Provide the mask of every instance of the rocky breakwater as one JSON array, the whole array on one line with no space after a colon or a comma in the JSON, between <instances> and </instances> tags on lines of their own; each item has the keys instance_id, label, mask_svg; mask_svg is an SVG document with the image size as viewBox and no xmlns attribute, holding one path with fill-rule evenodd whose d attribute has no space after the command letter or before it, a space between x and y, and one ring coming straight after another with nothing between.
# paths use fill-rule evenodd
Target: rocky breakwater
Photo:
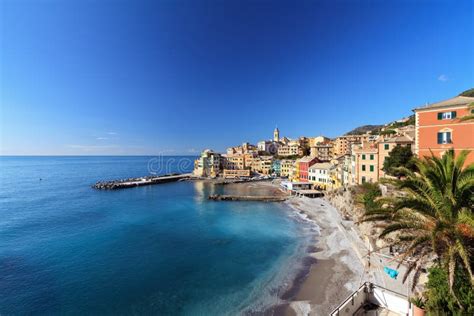
<instances>
[{"instance_id":1,"label":"rocky breakwater","mask_svg":"<svg viewBox=\"0 0 474 316\"><path fill-rule=\"evenodd\" d=\"M164 183L178 181L190 178L192 174L166 174L168 175L156 176L148 176L136 178L131 178L118 180L106 181L99 181L92 185L92 188L100 190L111 190L127 188Z\"/></svg>"}]
</instances>

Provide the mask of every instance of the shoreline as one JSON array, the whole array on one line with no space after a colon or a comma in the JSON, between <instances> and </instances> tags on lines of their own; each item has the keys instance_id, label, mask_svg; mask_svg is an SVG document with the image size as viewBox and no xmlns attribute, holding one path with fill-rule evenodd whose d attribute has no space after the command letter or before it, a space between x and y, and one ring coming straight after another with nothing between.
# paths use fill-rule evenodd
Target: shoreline
<instances>
[{"instance_id":1,"label":"shoreline","mask_svg":"<svg viewBox=\"0 0 474 316\"><path fill-rule=\"evenodd\" d=\"M283 284L278 299L280 303L270 306L264 310L264 315L298 316L303 315L327 315L352 292L359 288L360 278L364 271L361 255L348 237L344 227L349 221L343 220L338 210L333 207L327 200L320 198L292 197L281 203L287 206L289 211L300 220L311 225L315 235L308 246L304 248L299 261L299 266L292 277L292 281L288 284ZM274 194L287 194L279 188L278 181L274 182L237 183L229 186L230 190L235 185L258 194L260 190L271 189Z\"/></svg>"},{"instance_id":2,"label":"shoreline","mask_svg":"<svg viewBox=\"0 0 474 316\"><path fill-rule=\"evenodd\" d=\"M280 299L286 302L284 307L278 308L272 315L298 316L303 315L327 315L353 291L359 287L360 279L364 269L361 259L345 235L340 225L343 220L337 210L325 200L320 198L293 197L285 203L306 220L312 222L319 231L307 257L313 259L312 263L307 267L303 262L300 274L305 277L296 278L291 286Z\"/></svg>"}]
</instances>

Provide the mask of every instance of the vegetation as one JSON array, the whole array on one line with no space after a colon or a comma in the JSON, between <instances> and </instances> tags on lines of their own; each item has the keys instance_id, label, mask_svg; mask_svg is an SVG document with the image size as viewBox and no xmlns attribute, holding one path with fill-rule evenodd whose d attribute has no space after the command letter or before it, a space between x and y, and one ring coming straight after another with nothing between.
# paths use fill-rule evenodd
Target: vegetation
<instances>
[{"instance_id":1,"label":"vegetation","mask_svg":"<svg viewBox=\"0 0 474 316\"><path fill-rule=\"evenodd\" d=\"M458 269L455 274L453 290L462 307L463 313L459 311L459 306L456 298L452 295L448 285L448 274L442 267L436 266L429 269L428 281L426 285L426 290L425 295L429 298L425 302L425 306L427 310L436 313L435 315L474 315L474 289L470 283L467 274L464 269Z\"/></svg>"},{"instance_id":2,"label":"vegetation","mask_svg":"<svg viewBox=\"0 0 474 316\"><path fill-rule=\"evenodd\" d=\"M414 114L410 116L409 116L408 120L404 122L394 122L389 125L390 127L395 128L411 125L415 125L415 116Z\"/></svg>"},{"instance_id":3,"label":"vegetation","mask_svg":"<svg viewBox=\"0 0 474 316\"><path fill-rule=\"evenodd\" d=\"M397 146L391 150L388 157L385 160L383 166L383 171L390 175L399 177L405 175L404 169L408 169L414 172L415 168L415 159L412 152L410 147L406 146ZM401 169L401 167L405 167Z\"/></svg>"},{"instance_id":4,"label":"vegetation","mask_svg":"<svg viewBox=\"0 0 474 316\"><path fill-rule=\"evenodd\" d=\"M425 308L425 301L422 296L417 296L410 299L411 303L420 308Z\"/></svg>"},{"instance_id":5,"label":"vegetation","mask_svg":"<svg viewBox=\"0 0 474 316\"><path fill-rule=\"evenodd\" d=\"M414 288L423 269L427 263L435 260L436 264L446 273L446 285L456 304L458 309L464 311L465 308L455 288L455 277L465 272L467 281L472 288L474 281L472 269L474 248L474 164L464 166L468 151L462 151L457 158L452 149L440 158L432 156L416 162L417 173L405 168L406 179L394 181L399 188L408 194L403 197L385 199L383 204L379 203L366 209L365 220L381 222L384 228L380 236L382 238L392 237L394 245L400 245L404 253L401 261L411 257L403 280L404 282L412 272Z\"/></svg>"},{"instance_id":6,"label":"vegetation","mask_svg":"<svg viewBox=\"0 0 474 316\"><path fill-rule=\"evenodd\" d=\"M379 135L391 135L396 134L396 131L392 129L386 129L388 130L381 131L380 130Z\"/></svg>"},{"instance_id":7,"label":"vegetation","mask_svg":"<svg viewBox=\"0 0 474 316\"><path fill-rule=\"evenodd\" d=\"M368 132L370 132L374 130L379 130L384 126L382 125L365 125L356 128L346 133L345 135L359 135L364 134Z\"/></svg>"},{"instance_id":8,"label":"vegetation","mask_svg":"<svg viewBox=\"0 0 474 316\"><path fill-rule=\"evenodd\" d=\"M470 113L466 115L461 117L460 120L461 121L469 121L474 120L474 102L470 104L469 103L468 109L468 113Z\"/></svg>"},{"instance_id":9,"label":"vegetation","mask_svg":"<svg viewBox=\"0 0 474 316\"><path fill-rule=\"evenodd\" d=\"M377 183L371 183L367 182L362 184L358 187L357 202L363 205L366 211L377 209L380 205L376 199L382 195L379 187Z\"/></svg>"},{"instance_id":10,"label":"vegetation","mask_svg":"<svg viewBox=\"0 0 474 316\"><path fill-rule=\"evenodd\" d=\"M469 89L461 93L460 96L470 97L474 97L474 88L470 88L472 89Z\"/></svg>"}]
</instances>

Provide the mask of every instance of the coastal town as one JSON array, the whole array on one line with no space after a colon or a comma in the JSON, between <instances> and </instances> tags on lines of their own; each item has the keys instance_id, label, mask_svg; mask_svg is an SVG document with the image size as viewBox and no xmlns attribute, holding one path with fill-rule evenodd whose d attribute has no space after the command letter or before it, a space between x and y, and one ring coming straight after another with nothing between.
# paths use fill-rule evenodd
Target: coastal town
<instances>
[{"instance_id":1,"label":"coastal town","mask_svg":"<svg viewBox=\"0 0 474 316\"><path fill-rule=\"evenodd\" d=\"M472 122L460 122L459 118L470 114L469 104L474 103L474 98L460 95L447 100L415 108L413 115L364 132L346 134L332 139L325 136L302 136L296 139L290 139L281 135L279 129L275 128L272 139L259 141L256 145L246 142L241 145L227 148L226 153L219 153L209 149L204 150L195 162L193 175L197 177L233 179L249 179L255 177L275 177L284 179L282 186L291 192L298 191L299 194L313 196L314 190L325 191L366 183L377 183L381 178L388 177L384 163L395 147L407 147L415 155L420 157L441 154L452 147L457 153L464 149L474 150L474 131ZM466 164L474 161L474 152L469 154Z\"/></svg>"},{"instance_id":2,"label":"coastal town","mask_svg":"<svg viewBox=\"0 0 474 316\"><path fill-rule=\"evenodd\" d=\"M271 180L271 186L280 188L285 199L278 194L273 197L225 196L208 196L213 200L247 200L286 201L290 207L306 218L316 223L320 233L316 243L317 251L309 253L320 263L311 266L302 283L278 308L276 315L424 315L426 311L469 311L473 308L469 300L469 281L463 281L466 293L457 306L446 306L454 296L450 294L443 298L438 298L444 286L432 283L435 273L445 273L435 262L436 257L430 254L425 258L423 252L430 244L411 250L412 244L405 242L419 237L419 225L426 220L418 215L409 214L395 220L391 212L394 205L411 205L410 196L422 189L416 187L406 193L400 186L406 177L412 181L433 168L432 163L454 165L468 173L474 165L474 88L447 100L413 108L414 115L380 126L365 126L347 134L332 139L324 136L303 136L293 140L280 135L278 127L274 129L272 139L261 141L254 145L247 142L221 153L206 148L194 163L193 179L212 179L218 183L250 183L258 181L253 187L265 180ZM324 282L341 285L345 290L324 287ZM429 234L433 223L429 222L425 228ZM433 215L431 220L440 221L439 215ZM322 282L321 275L328 275L328 279ZM422 196L415 201L424 201L427 197ZM346 291L353 292L345 299ZM323 195L325 199L312 199Z\"/></svg>"}]
</instances>

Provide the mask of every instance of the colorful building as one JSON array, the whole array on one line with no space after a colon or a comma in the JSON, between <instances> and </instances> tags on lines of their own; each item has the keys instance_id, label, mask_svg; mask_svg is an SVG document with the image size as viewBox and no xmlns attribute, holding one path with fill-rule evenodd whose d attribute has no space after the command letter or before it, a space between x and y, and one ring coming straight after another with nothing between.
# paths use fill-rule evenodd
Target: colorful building
<instances>
[{"instance_id":1,"label":"colorful building","mask_svg":"<svg viewBox=\"0 0 474 316\"><path fill-rule=\"evenodd\" d=\"M473 110L469 108L470 104L474 103L474 97L457 96L453 98L443 101L414 109L415 115L416 140L414 152L420 157L431 156L431 153L440 156L449 149L454 149L457 155L462 149L471 151L465 163L469 164L474 162L474 121L461 121L460 118L466 115L471 114Z\"/></svg>"},{"instance_id":2,"label":"colorful building","mask_svg":"<svg viewBox=\"0 0 474 316\"><path fill-rule=\"evenodd\" d=\"M322 161L330 161L333 157L333 151L334 145L330 141L322 143L318 143L314 145L310 148L310 156L315 157L316 157Z\"/></svg>"},{"instance_id":3,"label":"colorful building","mask_svg":"<svg viewBox=\"0 0 474 316\"><path fill-rule=\"evenodd\" d=\"M384 139L383 139L378 142L378 166L379 172L378 177L380 178L385 176L385 171L384 173L383 167L385 160L389 155L392 150L397 146L407 146L411 148L414 144L414 140L406 135L399 135Z\"/></svg>"},{"instance_id":4,"label":"colorful building","mask_svg":"<svg viewBox=\"0 0 474 316\"><path fill-rule=\"evenodd\" d=\"M286 159L282 159L281 161L280 159L280 176L282 177L286 177L291 178L294 172L295 166L295 160Z\"/></svg>"},{"instance_id":5,"label":"colorful building","mask_svg":"<svg viewBox=\"0 0 474 316\"><path fill-rule=\"evenodd\" d=\"M308 170L310 166L320 161L317 157L306 156L298 160L297 164L298 168L298 178L300 182L308 182L309 180Z\"/></svg>"},{"instance_id":6,"label":"colorful building","mask_svg":"<svg viewBox=\"0 0 474 316\"><path fill-rule=\"evenodd\" d=\"M308 177L309 182L313 183L315 188L322 189L324 190L334 188L335 185L333 177L333 171L336 167L334 165L328 162L323 162L321 163L316 163L312 164L309 168L308 173L309 179Z\"/></svg>"},{"instance_id":7,"label":"colorful building","mask_svg":"<svg viewBox=\"0 0 474 316\"><path fill-rule=\"evenodd\" d=\"M272 173L276 175L276 176L280 176L281 174L281 160L277 159L274 159L272 165Z\"/></svg>"},{"instance_id":8,"label":"colorful building","mask_svg":"<svg viewBox=\"0 0 474 316\"><path fill-rule=\"evenodd\" d=\"M236 170L228 169L224 169L223 172L223 177L226 178L246 178L250 177L250 170L245 170L247 169L241 170Z\"/></svg>"},{"instance_id":9,"label":"colorful building","mask_svg":"<svg viewBox=\"0 0 474 316\"><path fill-rule=\"evenodd\" d=\"M195 160L193 174L200 177L216 177L220 173L221 165L221 155L209 149L205 149L201 154L199 158Z\"/></svg>"},{"instance_id":10,"label":"colorful building","mask_svg":"<svg viewBox=\"0 0 474 316\"><path fill-rule=\"evenodd\" d=\"M335 156L339 156L345 154L351 154L351 148L352 144L367 142L375 139L373 135L365 134L361 135L346 135L338 137L336 139L334 142L334 154Z\"/></svg>"},{"instance_id":11,"label":"colorful building","mask_svg":"<svg viewBox=\"0 0 474 316\"><path fill-rule=\"evenodd\" d=\"M379 180L378 149L378 144L374 143L363 143L362 145L356 146L353 151L353 155L355 158L355 180L357 184L361 184L367 182L376 182Z\"/></svg>"}]
</instances>

